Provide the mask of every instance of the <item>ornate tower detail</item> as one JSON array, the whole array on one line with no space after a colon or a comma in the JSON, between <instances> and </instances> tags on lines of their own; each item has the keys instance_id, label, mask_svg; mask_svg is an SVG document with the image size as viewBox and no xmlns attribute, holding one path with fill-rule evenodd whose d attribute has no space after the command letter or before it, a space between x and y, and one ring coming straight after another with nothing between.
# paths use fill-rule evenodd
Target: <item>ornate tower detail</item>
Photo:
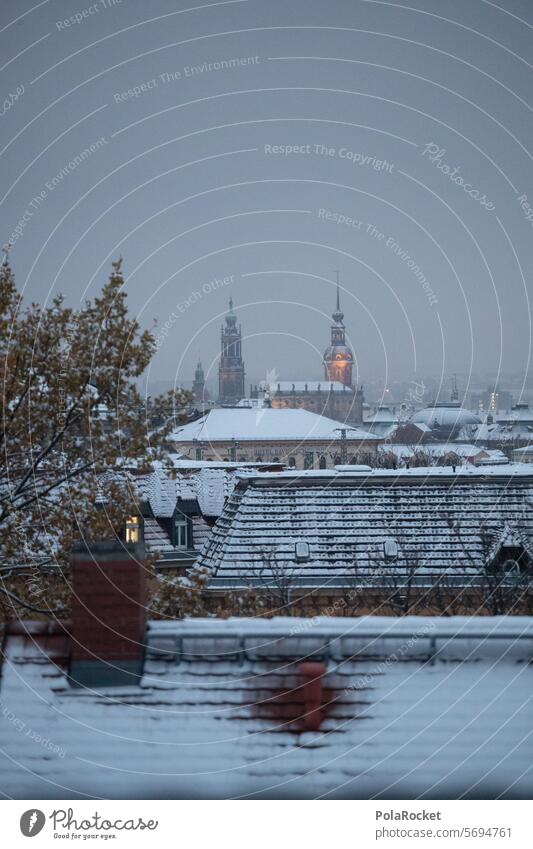
<instances>
[{"instance_id":1,"label":"ornate tower detail","mask_svg":"<svg viewBox=\"0 0 533 849\"><path fill-rule=\"evenodd\" d=\"M244 364L242 357L241 327L237 325L237 319L233 307L233 302L230 298L229 305L229 310L226 315L224 324L221 331L221 352L219 368L219 403L231 405L235 404L245 396L244 384L245 376Z\"/></svg>"},{"instance_id":2,"label":"ornate tower detail","mask_svg":"<svg viewBox=\"0 0 533 849\"><path fill-rule=\"evenodd\" d=\"M325 377L327 381L338 381L348 387L352 386L353 355L351 349L346 345L345 334L344 315L340 307L340 296L339 273L337 272L336 308L332 316L333 322L331 326L331 344L326 350L324 354Z\"/></svg>"}]
</instances>

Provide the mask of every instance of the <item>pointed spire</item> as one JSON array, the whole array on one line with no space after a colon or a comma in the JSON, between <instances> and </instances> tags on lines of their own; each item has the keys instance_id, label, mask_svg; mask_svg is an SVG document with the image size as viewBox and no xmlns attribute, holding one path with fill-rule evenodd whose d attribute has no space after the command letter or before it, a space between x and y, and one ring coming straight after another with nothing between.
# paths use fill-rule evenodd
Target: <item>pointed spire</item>
<instances>
[{"instance_id":1,"label":"pointed spire","mask_svg":"<svg viewBox=\"0 0 533 849\"><path fill-rule=\"evenodd\" d=\"M337 281L336 284L336 308L332 316L333 320L336 324L341 324L343 320L344 315L340 307L340 273L337 269L336 274Z\"/></svg>"},{"instance_id":2,"label":"pointed spire","mask_svg":"<svg viewBox=\"0 0 533 849\"><path fill-rule=\"evenodd\" d=\"M230 297L229 302L229 312L233 312L233 301L232 297Z\"/></svg>"}]
</instances>

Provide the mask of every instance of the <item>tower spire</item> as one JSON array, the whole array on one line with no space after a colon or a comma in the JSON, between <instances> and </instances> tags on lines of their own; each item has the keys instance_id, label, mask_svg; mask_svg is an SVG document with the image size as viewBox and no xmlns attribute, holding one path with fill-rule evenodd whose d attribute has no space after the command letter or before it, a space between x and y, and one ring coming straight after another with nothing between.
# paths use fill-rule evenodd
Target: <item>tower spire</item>
<instances>
[{"instance_id":1,"label":"tower spire","mask_svg":"<svg viewBox=\"0 0 533 849\"><path fill-rule=\"evenodd\" d=\"M225 317L225 321L222 327L221 340L221 353L219 365L219 403L233 405L244 397L244 379L245 375L244 364L242 357L242 350L241 327L237 325L237 317L233 309L233 300L230 296L229 303L229 310Z\"/></svg>"},{"instance_id":2,"label":"tower spire","mask_svg":"<svg viewBox=\"0 0 533 849\"><path fill-rule=\"evenodd\" d=\"M334 323L338 325L342 323L344 315L340 307L340 273L337 269L336 274L336 307L334 312L332 316Z\"/></svg>"}]
</instances>

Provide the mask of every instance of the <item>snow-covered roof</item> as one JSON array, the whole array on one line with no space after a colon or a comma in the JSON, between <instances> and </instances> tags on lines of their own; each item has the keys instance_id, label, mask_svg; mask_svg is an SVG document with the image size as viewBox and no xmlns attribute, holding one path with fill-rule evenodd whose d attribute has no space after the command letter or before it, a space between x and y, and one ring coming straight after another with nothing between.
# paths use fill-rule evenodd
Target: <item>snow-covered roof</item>
<instances>
[{"instance_id":1,"label":"snow-covered roof","mask_svg":"<svg viewBox=\"0 0 533 849\"><path fill-rule=\"evenodd\" d=\"M471 425L478 425L482 422L477 414L463 408L458 404L451 402L447 404L437 403L414 413L411 419L413 423L422 423L432 428L436 426L441 427L459 428Z\"/></svg>"},{"instance_id":2,"label":"snow-covered roof","mask_svg":"<svg viewBox=\"0 0 533 849\"><path fill-rule=\"evenodd\" d=\"M170 439L177 443L199 441L208 443L235 440L239 442L254 440L278 440L282 441L325 440L331 441L340 439L339 427L343 427L339 422L306 410L264 408L260 410L241 408L223 408L212 410L202 418L178 428L171 434ZM360 430L347 430L347 440L374 440L378 437Z\"/></svg>"},{"instance_id":3,"label":"snow-covered roof","mask_svg":"<svg viewBox=\"0 0 533 849\"><path fill-rule=\"evenodd\" d=\"M497 422L503 424L521 423L533 425L533 410L530 409L528 404L520 403L513 406L511 410L503 414L500 413L495 416Z\"/></svg>"},{"instance_id":4,"label":"snow-covered roof","mask_svg":"<svg viewBox=\"0 0 533 849\"><path fill-rule=\"evenodd\" d=\"M173 468L177 470L187 471L205 468L227 469L229 470L254 468L259 469L282 466L282 463L275 463L268 461L259 462L243 461L232 461L226 460L222 461L189 459L180 454L174 453L170 453L167 458L171 463ZM154 468L158 464L153 461Z\"/></svg>"},{"instance_id":5,"label":"snow-covered roof","mask_svg":"<svg viewBox=\"0 0 533 849\"><path fill-rule=\"evenodd\" d=\"M196 494L193 479L188 476L176 474L173 478L163 470L157 469L147 474L135 477L134 481L141 498L149 502L153 515L159 518L168 518L173 516L178 499L183 500L196 500Z\"/></svg>"},{"instance_id":6,"label":"snow-covered roof","mask_svg":"<svg viewBox=\"0 0 533 849\"><path fill-rule=\"evenodd\" d=\"M456 455L461 458L468 459L472 459L482 455L486 456L490 453L482 447L464 443L449 442L447 443L427 443L416 445L403 444L397 443L381 445L377 449L382 453L392 453L399 457L413 457L417 455L426 455L426 457L440 458L444 458L450 455ZM502 452L496 452L499 456Z\"/></svg>"},{"instance_id":7,"label":"snow-covered roof","mask_svg":"<svg viewBox=\"0 0 533 849\"><path fill-rule=\"evenodd\" d=\"M398 415L391 410L389 406L380 406L374 413L366 417L363 424L378 423L388 423L390 424L398 422Z\"/></svg>"},{"instance_id":8,"label":"snow-covered roof","mask_svg":"<svg viewBox=\"0 0 533 849\"><path fill-rule=\"evenodd\" d=\"M219 515L225 500L232 492L238 478L238 470L228 464L229 468L207 463L205 465L186 472L175 472L170 475L161 469L134 478L135 485L141 498L147 501L155 518L168 518L173 517L178 501L197 501L201 513L210 517Z\"/></svg>"},{"instance_id":9,"label":"snow-covered roof","mask_svg":"<svg viewBox=\"0 0 533 849\"><path fill-rule=\"evenodd\" d=\"M296 586L352 586L375 577L380 586L389 575L413 569L424 586L430 575L447 571L458 579L474 573L486 563L486 535L501 528L507 521L519 525L528 535L533 536L533 476L525 464L487 467L459 466L454 473L449 466L401 470L383 470L257 474L241 480L227 502L197 563L212 571L211 588L265 584L279 570ZM393 563L389 563L383 546L394 539L398 551ZM307 555L302 558L297 543L308 545Z\"/></svg>"},{"instance_id":10,"label":"snow-covered roof","mask_svg":"<svg viewBox=\"0 0 533 849\"><path fill-rule=\"evenodd\" d=\"M24 633L11 633L6 641L1 683L0 763L4 790L14 799L73 798L189 798L246 797L407 798L508 797L531 798L533 787L530 703L533 695L533 667L530 663L533 620L527 617L296 618L267 620L195 620L149 623L144 674L140 685L94 690L70 687L65 673L70 639L58 629L38 622ZM306 709L302 687L302 660L321 660L320 730L304 731Z\"/></svg>"}]
</instances>

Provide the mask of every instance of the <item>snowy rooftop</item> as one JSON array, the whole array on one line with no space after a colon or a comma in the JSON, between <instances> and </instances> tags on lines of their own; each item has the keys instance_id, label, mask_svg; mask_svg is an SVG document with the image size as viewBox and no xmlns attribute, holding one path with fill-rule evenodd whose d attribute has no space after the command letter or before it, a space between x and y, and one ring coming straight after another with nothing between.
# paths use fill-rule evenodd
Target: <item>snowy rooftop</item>
<instances>
[{"instance_id":1,"label":"snowy rooftop","mask_svg":"<svg viewBox=\"0 0 533 849\"><path fill-rule=\"evenodd\" d=\"M279 463L265 462L257 462L221 461L201 460L189 459L179 454L171 453L168 456L173 468L177 470L188 471L205 468L214 469L225 469L229 470L254 468L260 469L280 467L284 464ZM157 463L153 463L154 467Z\"/></svg>"},{"instance_id":2,"label":"snowy rooftop","mask_svg":"<svg viewBox=\"0 0 533 849\"><path fill-rule=\"evenodd\" d=\"M331 441L340 439L339 427L343 427L338 421L304 410L263 408L258 410L243 408L212 409L206 416L178 428L171 434L170 439L177 443L197 441L205 442L261 440L327 440ZM376 440L375 436L366 432L347 430L347 440Z\"/></svg>"},{"instance_id":3,"label":"snowy rooftop","mask_svg":"<svg viewBox=\"0 0 533 849\"><path fill-rule=\"evenodd\" d=\"M450 455L455 455L460 458L472 460L480 455L484 455L498 459L506 458L502 451L489 452L481 446L457 442L449 442L447 443L423 443L414 445L395 443L380 445L378 449L381 453L391 453L401 457L409 458L419 454L437 458L444 458Z\"/></svg>"},{"instance_id":4,"label":"snowy rooftop","mask_svg":"<svg viewBox=\"0 0 533 849\"><path fill-rule=\"evenodd\" d=\"M478 425L482 422L477 414L463 408L457 403L449 402L451 403L437 403L418 411L413 414L412 419L413 423L423 423L430 427L438 426L441 427L462 427L472 425Z\"/></svg>"},{"instance_id":5,"label":"snowy rooftop","mask_svg":"<svg viewBox=\"0 0 533 849\"><path fill-rule=\"evenodd\" d=\"M336 471L289 472L243 476L228 500L197 563L212 570L211 588L237 587L269 580L273 568L282 569L295 586L326 587L356 583L377 574L382 582L384 569L392 572L415 567L422 583L432 574L446 570L452 575L474 574L485 563L487 537L495 544L509 523L520 526L526 536L533 537L533 475L526 464L486 467L461 466L456 469L441 467L390 470L338 467ZM396 552L390 563L384 551L391 541Z\"/></svg>"},{"instance_id":6,"label":"snowy rooftop","mask_svg":"<svg viewBox=\"0 0 533 849\"><path fill-rule=\"evenodd\" d=\"M533 792L531 724L533 619L524 617L363 618L198 621L149 623L144 674L140 685L93 691L69 686L65 672L70 639L56 627L45 633L42 625L8 636L1 678L0 771L3 789L12 798L153 798L280 797L363 798L530 797ZM302 660L320 661L319 730L305 730L308 706L302 687Z\"/></svg>"},{"instance_id":7,"label":"snowy rooftop","mask_svg":"<svg viewBox=\"0 0 533 849\"><path fill-rule=\"evenodd\" d=\"M380 406L375 412L365 418L365 423L398 423L398 415L391 410L389 406Z\"/></svg>"}]
</instances>

